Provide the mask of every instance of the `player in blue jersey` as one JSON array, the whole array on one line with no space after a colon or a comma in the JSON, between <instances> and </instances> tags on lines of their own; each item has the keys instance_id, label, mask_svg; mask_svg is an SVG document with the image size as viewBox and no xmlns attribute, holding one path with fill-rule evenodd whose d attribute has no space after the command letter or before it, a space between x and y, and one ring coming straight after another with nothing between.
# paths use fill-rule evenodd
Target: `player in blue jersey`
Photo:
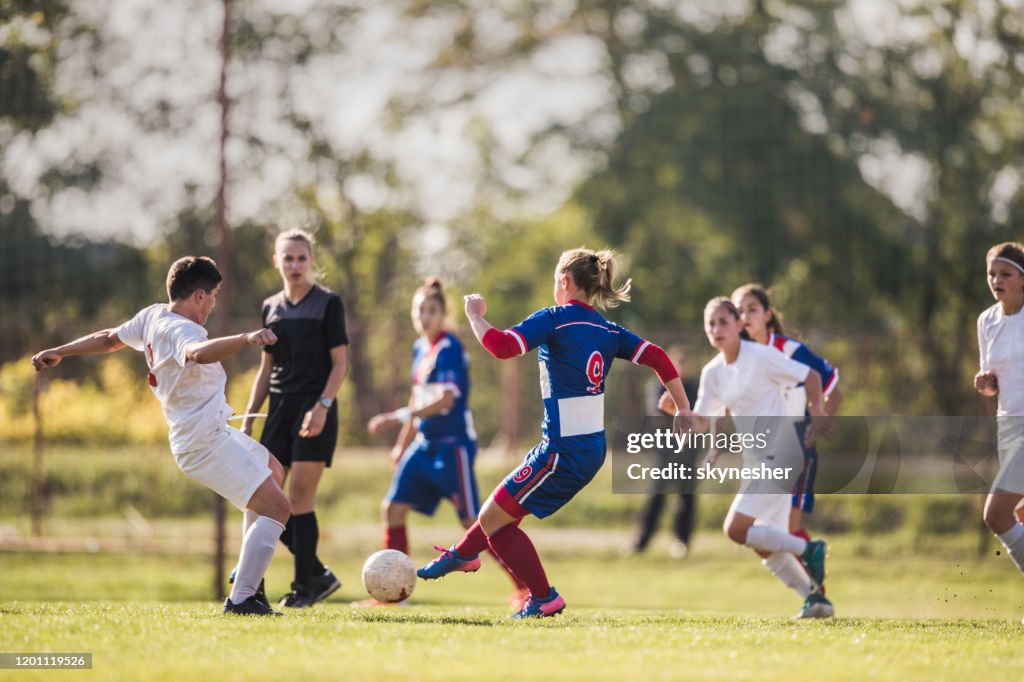
<instances>
[{"instance_id":1,"label":"player in blue jersey","mask_svg":"<svg viewBox=\"0 0 1024 682\"><path fill-rule=\"evenodd\" d=\"M528 452L523 463L507 476L485 502L477 522L472 525L461 540L417 572L422 579L436 579L454 571L473 572L480 567L479 553L489 547L531 591L525 605L512 617L521 618L553 616L565 609L565 601L549 582L533 544L518 524L529 513L542 519L558 511L595 476L605 458L604 401L605 379L615 357L652 367L680 407L677 419L689 417L689 406L677 370L662 349L617 324L607 321L592 305L607 307L629 299L630 282L614 285L614 252L580 248L563 252L554 271L554 307L541 309L507 331L496 330L484 319L487 309L484 298L476 293L465 298L466 313L478 341L494 356L503 360L538 349L541 393L545 410L541 442Z\"/></svg>"},{"instance_id":2,"label":"player in blue jersey","mask_svg":"<svg viewBox=\"0 0 1024 682\"><path fill-rule=\"evenodd\" d=\"M412 374L412 392L408 405L397 410L376 415L367 423L370 434L378 434L390 428L401 427L391 454L395 469L391 485L382 504L382 514L385 527L382 546L408 554L407 516L411 510L432 516L442 498L451 501L463 526L468 529L476 520L479 510L478 490L473 468L477 447L472 415L468 406L470 388L468 357L461 342L455 335L445 330L446 302L441 281L432 276L413 295L411 315L414 327L419 335L413 347ZM512 576L517 588L511 603L521 606L526 597L525 586ZM379 604L374 600L365 600L355 605L366 606Z\"/></svg>"}]
</instances>

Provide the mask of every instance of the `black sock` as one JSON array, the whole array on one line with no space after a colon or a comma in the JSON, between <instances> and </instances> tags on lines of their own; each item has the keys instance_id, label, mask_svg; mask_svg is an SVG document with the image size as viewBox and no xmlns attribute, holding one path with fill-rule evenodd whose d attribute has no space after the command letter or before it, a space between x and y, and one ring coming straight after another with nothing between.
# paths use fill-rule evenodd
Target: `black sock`
<instances>
[{"instance_id":1,"label":"black sock","mask_svg":"<svg viewBox=\"0 0 1024 682\"><path fill-rule=\"evenodd\" d=\"M280 537L280 541L288 548L290 552L294 554L293 543L294 525L293 520L295 517L291 515L285 525L285 528Z\"/></svg>"},{"instance_id":2,"label":"black sock","mask_svg":"<svg viewBox=\"0 0 1024 682\"><path fill-rule=\"evenodd\" d=\"M295 556L295 582L304 582L313 577L324 574L325 568L316 555L319 534L319 530L315 512L294 515L290 518L293 523L293 552Z\"/></svg>"}]
</instances>

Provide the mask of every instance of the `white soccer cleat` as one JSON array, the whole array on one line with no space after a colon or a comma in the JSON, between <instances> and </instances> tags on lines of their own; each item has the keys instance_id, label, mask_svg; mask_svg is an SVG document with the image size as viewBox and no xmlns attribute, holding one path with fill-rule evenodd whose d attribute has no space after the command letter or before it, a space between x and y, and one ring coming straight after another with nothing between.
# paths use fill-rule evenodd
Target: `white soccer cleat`
<instances>
[{"instance_id":1,"label":"white soccer cleat","mask_svg":"<svg viewBox=\"0 0 1024 682\"><path fill-rule=\"evenodd\" d=\"M830 618L834 616L834 606L826 597L819 592L813 592L807 597L801 610L793 619L819 619Z\"/></svg>"}]
</instances>

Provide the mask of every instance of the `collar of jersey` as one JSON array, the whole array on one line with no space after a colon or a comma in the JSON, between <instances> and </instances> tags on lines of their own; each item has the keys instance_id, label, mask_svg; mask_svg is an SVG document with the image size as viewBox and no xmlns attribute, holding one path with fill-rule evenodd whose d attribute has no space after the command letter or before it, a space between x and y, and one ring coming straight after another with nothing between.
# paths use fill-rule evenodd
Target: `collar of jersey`
<instances>
[{"instance_id":1,"label":"collar of jersey","mask_svg":"<svg viewBox=\"0 0 1024 682\"><path fill-rule=\"evenodd\" d=\"M570 299L566 305L578 305L586 308L594 311L594 307L588 304L578 300L574 299Z\"/></svg>"}]
</instances>

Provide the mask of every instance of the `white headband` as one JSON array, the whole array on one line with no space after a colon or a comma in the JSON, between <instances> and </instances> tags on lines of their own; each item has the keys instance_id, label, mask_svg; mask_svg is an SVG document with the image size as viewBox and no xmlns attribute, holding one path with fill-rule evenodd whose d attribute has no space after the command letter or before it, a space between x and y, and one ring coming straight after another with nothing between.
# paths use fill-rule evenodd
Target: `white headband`
<instances>
[{"instance_id":1,"label":"white headband","mask_svg":"<svg viewBox=\"0 0 1024 682\"><path fill-rule=\"evenodd\" d=\"M996 257L991 260L995 261L999 261L1011 264L1016 268L1024 275L1024 266L1022 266L1016 262L1010 259L1003 257Z\"/></svg>"}]
</instances>

